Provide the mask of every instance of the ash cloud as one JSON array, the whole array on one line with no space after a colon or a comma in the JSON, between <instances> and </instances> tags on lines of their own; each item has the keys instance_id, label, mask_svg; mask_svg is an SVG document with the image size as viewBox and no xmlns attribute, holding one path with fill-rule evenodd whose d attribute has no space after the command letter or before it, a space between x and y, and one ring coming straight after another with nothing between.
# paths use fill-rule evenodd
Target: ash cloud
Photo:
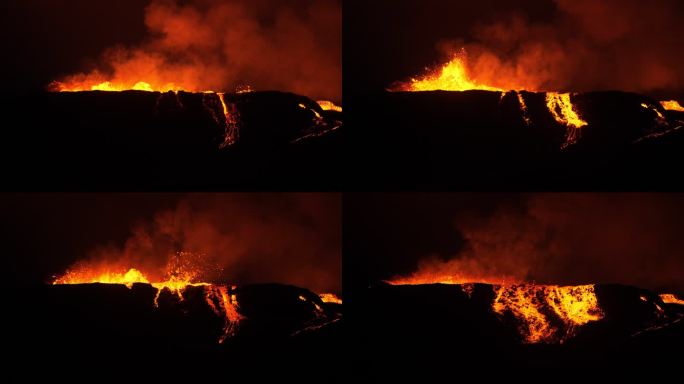
<instances>
[{"instance_id":1,"label":"ash cloud","mask_svg":"<svg viewBox=\"0 0 684 384\"><path fill-rule=\"evenodd\" d=\"M684 197L677 195L617 194L544 194L527 196L523 205L502 207L487 215L472 213L461 215L456 221L456 229L467 242L464 248L446 260L435 257L421 259L416 276L449 273L475 276L508 277L518 281L533 281L550 284L611 283L629 284L656 290L673 290L684 291L684 239L681 235L681 219L684 215Z\"/></svg>"},{"instance_id":2,"label":"ash cloud","mask_svg":"<svg viewBox=\"0 0 684 384\"><path fill-rule=\"evenodd\" d=\"M133 227L131 236L122 244L104 246L93 249L89 256L75 265L98 269L102 266L120 266L124 271L132 267L140 269L152 280L162 278L168 263L178 251L191 253L190 261L200 267L203 281L225 281L236 284L255 283L286 283L310 289L317 292L341 292L341 199L339 194L320 194L310 193L246 194L232 193L228 194L191 194L180 202L176 208L159 212L151 220L140 222Z\"/></svg>"},{"instance_id":3,"label":"ash cloud","mask_svg":"<svg viewBox=\"0 0 684 384\"><path fill-rule=\"evenodd\" d=\"M676 0L658 0L646 2L638 0L554 0L556 11L549 21L532 20L522 11L504 16L495 16L493 21L481 21L472 30L472 40L443 42L440 47L451 55L455 48L466 47L472 74L481 82L507 88L543 90L583 91L615 89L642 92L684 89L684 74L681 64L684 60L684 24L681 19L684 14L684 3Z\"/></svg>"},{"instance_id":4,"label":"ash cloud","mask_svg":"<svg viewBox=\"0 0 684 384\"><path fill-rule=\"evenodd\" d=\"M338 0L325 1L305 0L290 1L280 0L192 0L188 1L154 0L145 9L145 24L149 33L143 44L133 47L116 47L106 50L98 66L89 73L68 77L64 81L81 81L92 79L130 82L143 81L153 84L175 83L186 89L199 90L230 90L248 85L257 90L278 90L289 91L320 99L341 100L341 6Z\"/></svg>"}]
</instances>

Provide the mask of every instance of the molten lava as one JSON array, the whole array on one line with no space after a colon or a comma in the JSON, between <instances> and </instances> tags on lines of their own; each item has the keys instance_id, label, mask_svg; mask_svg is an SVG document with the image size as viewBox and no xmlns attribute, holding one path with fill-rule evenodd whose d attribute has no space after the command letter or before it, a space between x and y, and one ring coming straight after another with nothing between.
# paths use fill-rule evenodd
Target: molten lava
<instances>
[{"instance_id":1,"label":"molten lava","mask_svg":"<svg viewBox=\"0 0 684 384\"><path fill-rule=\"evenodd\" d=\"M407 277L398 277L385 281L390 284L395 285L411 285L434 284L451 284L455 285L462 284L467 284L473 282L477 282L487 284L515 284L520 283L520 281L510 276L492 276L488 274L444 274L420 272Z\"/></svg>"},{"instance_id":2,"label":"molten lava","mask_svg":"<svg viewBox=\"0 0 684 384\"><path fill-rule=\"evenodd\" d=\"M571 95L567 93L548 92L546 95L546 100L547 108L558 123L567 127L565 142L561 148L565 148L576 143L581 133L580 129L588 124L586 121L582 120L572 104Z\"/></svg>"},{"instance_id":3,"label":"molten lava","mask_svg":"<svg viewBox=\"0 0 684 384\"><path fill-rule=\"evenodd\" d=\"M83 269L71 270L67 271L64 275L56 279L52 284L80 284L93 283L116 284L123 284L130 288L131 288L134 283L149 283L146 277L138 269L132 268L124 273L107 271L94 272L91 270Z\"/></svg>"},{"instance_id":4,"label":"molten lava","mask_svg":"<svg viewBox=\"0 0 684 384\"><path fill-rule=\"evenodd\" d=\"M66 82L54 81L48 86L48 90L56 92L70 92L93 91L117 91L134 90L154 92L167 92L171 91L175 92L183 90L191 92L201 90L186 87L182 87L173 83L154 83L154 85L146 81L130 81L124 82L120 81L114 82L105 80L89 78L81 79L77 77L73 77L66 80Z\"/></svg>"},{"instance_id":5,"label":"molten lava","mask_svg":"<svg viewBox=\"0 0 684 384\"><path fill-rule=\"evenodd\" d=\"M319 296L323 302L328 303L342 304L342 300L336 295L332 293L320 293Z\"/></svg>"},{"instance_id":6,"label":"molten lava","mask_svg":"<svg viewBox=\"0 0 684 384\"><path fill-rule=\"evenodd\" d=\"M317 102L321 108L322 109L326 111L329 111L342 112L342 107L337 105L330 101L324 100L318 100Z\"/></svg>"},{"instance_id":7,"label":"molten lava","mask_svg":"<svg viewBox=\"0 0 684 384\"><path fill-rule=\"evenodd\" d=\"M525 285L495 286L496 297L493 304L493 310L500 315L511 313L518 322L518 330L526 343L545 343L564 342L575 334L577 327L603 318L603 314L599 306L593 285L566 286L523 284ZM553 325L554 320L562 322L563 326Z\"/></svg>"},{"instance_id":8,"label":"molten lava","mask_svg":"<svg viewBox=\"0 0 684 384\"><path fill-rule=\"evenodd\" d=\"M440 68L421 78L413 78L407 83L402 84L395 90L404 91L425 91L436 90L453 91L476 90L503 91L503 89L479 83L472 79L468 72L466 59L461 56L455 56L452 60L445 64Z\"/></svg>"},{"instance_id":9,"label":"molten lava","mask_svg":"<svg viewBox=\"0 0 684 384\"><path fill-rule=\"evenodd\" d=\"M684 300L680 299L674 294L660 294L659 296L663 302L669 304L673 304L684 305Z\"/></svg>"},{"instance_id":10,"label":"molten lava","mask_svg":"<svg viewBox=\"0 0 684 384\"><path fill-rule=\"evenodd\" d=\"M684 107L680 105L678 101L676 100L670 100L666 101L660 101L660 103L663 107L664 109L669 110L675 111L684 112Z\"/></svg>"}]
</instances>

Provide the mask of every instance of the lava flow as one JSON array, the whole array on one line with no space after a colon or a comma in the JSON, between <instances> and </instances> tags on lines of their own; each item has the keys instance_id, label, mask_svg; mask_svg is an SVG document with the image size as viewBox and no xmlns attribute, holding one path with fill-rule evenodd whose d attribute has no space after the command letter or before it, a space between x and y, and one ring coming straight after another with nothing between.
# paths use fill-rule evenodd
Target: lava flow
<instances>
[{"instance_id":1,"label":"lava flow","mask_svg":"<svg viewBox=\"0 0 684 384\"><path fill-rule=\"evenodd\" d=\"M603 313L599 305L593 285L564 286L517 283L511 278L487 278L483 276L478 279L468 278L464 275L460 276L429 276L415 276L407 278L398 278L387 282L393 285L411 285L440 283L460 285L464 293L471 299L475 282L482 283L490 283L494 292L495 296L491 304L491 310L501 318L510 313L516 320L518 332L525 343L533 344L538 343L548 344L562 343L573 337L580 326L603 318Z\"/></svg>"},{"instance_id":2,"label":"lava flow","mask_svg":"<svg viewBox=\"0 0 684 384\"><path fill-rule=\"evenodd\" d=\"M63 275L53 281L53 285L66 284L90 284L94 283L109 284L122 284L130 288L136 283L149 284L157 290L154 300L154 306L159 307L159 297L164 291L177 296L179 300L184 301L183 294L188 287L203 287L204 297L206 303L216 316L224 320L223 332L218 341L222 343L236 332L241 317L237 310L238 306L236 295L229 293L236 287L223 286L199 281L200 269L188 262L187 253L181 251L168 264L164 279L152 282L138 269L134 268L125 269L104 267L99 268L83 265L69 270Z\"/></svg>"},{"instance_id":3,"label":"lava flow","mask_svg":"<svg viewBox=\"0 0 684 384\"><path fill-rule=\"evenodd\" d=\"M674 111L684 112L684 107L680 105L678 101L674 100L669 100L667 101L660 101L660 103L663 107L664 109Z\"/></svg>"},{"instance_id":4,"label":"lava flow","mask_svg":"<svg viewBox=\"0 0 684 384\"><path fill-rule=\"evenodd\" d=\"M319 294L319 296L324 303L342 304L342 300L336 295L332 293L323 293Z\"/></svg>"},{"instance_id":5,"label":"lava flow","mask_svg":"<svg viewBox=\"0 0 684 384\"><path fill-rule=\"evenodd\" d=\"M664 303L669 304L673 304L684 305L684 300L680 299L674 294L660 294L659 296Z\"/></svg>"},{"instance_id":6,"label":"lava flow","mask_svg":"<svg viewBox=\"0 0 684 384\"><path fill-rule=\"evenodd\" d=\"M523 284L525 285L513 285L495 286L496 297L493 304L493 311L502 316L506 313L511 313L519 322L519 332L527 343L551 343L558 342L562 343L574 335L577 328L590 322L600 320L604 316L599 306L593 285L566 286ZM562 322L563 327L553 325L554 318Z\"/></svg>"}]
</instances>

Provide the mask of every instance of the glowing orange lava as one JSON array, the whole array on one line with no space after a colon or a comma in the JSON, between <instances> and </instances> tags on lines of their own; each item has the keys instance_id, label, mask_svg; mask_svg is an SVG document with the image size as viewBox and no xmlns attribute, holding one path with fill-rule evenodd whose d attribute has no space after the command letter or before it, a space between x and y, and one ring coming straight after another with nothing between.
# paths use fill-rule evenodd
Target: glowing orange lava
<instances>
[{"instance_id":1,"label":"glowing orange lava","mask_svg":"<svg viewBox=\"0 0 684 384\"><path fill-rule=\"evenodd\" d=\"M339 297L332 293L320 293L319 296L323 302L328 303L342 304L342 300Z\"/></svg>"},{"instance_id":2,"label":"glowing orange lava","mask_svg":"<svg viewBox=\"0 0 684 384\"><path fill-rule=\"evenodd\" d=\"M660 101L660 103L663 107L664 109L669 110L675 111L684 112L684 107L680 105L678 101L676 100L670 100L666 101Z\"/></svg>"},{"instance_id":3,"label":"glowing orange lava","mask_svg":"<svg viewBox=\"0 0 684 384\"><path fill-rule=\"evenodd\" d=\"M680 299L674 294L660 294L659 296L664 303L671 304L675 304L684 305L684 300Z\"/></svg>"},{"instance_id":4,"label":"glowing orange lava","mask_svg":"<svg viewBox=\"0 0 684 384\"><path fill-rule=\"evenodd\" d=\"M328 111L342 112L342 107L337 105L330 101L324 100L318 100L317 102L322 109Z\"/></svg>"},{"instance_id":5,"label":"glowing orange lava","mask_svg":"<svg viewBox=\"0 0 684 384\"><path fill-rule=\"evenodd\" d=\"M431 273L423 271L406 277L396 277L386 282L393 285L410 285L433 284L465 284L473 282L477 282L487 284L516 284L521 281L509 276L492 276L488 274L449 274Z\"/></svg>"},{"instance_id":6,"label":"glowing orange lava","mask_svg":"<svg viewBox=\"0 0 684 384\"><path fill-rule=\"evenodd\" d=\"M546 343L563 342L575 334L577 327L603 318L603 314L599 306L593 285L566 286L523 284L524 285L495 286L496 297L493 304L493 310L500 315L510 312L518 321L518 330L526 343ZM551 314L548 309L565 325L562 329L552 324Z\"/></svg>"},{"instance_id":7,"label":"glowing orange lava","mask_svg":"<svg viewBox=\"0 0 684 384\"><path fill-rule=\"evenodd\" d=\"M567 127L565 142L561 148L565 148L576 143L579 138L581 131L579 129L589 124L582 119L577 112L571 100L571 94L567 93L548 92L546 95L546 100L547 108L558 123Z\"/></svg>"},{"instance_id":8,"label":"glowing orange lava","mask_svg":"<svg viewBox=\"0 0 684 384\"><path fill-rule=\"evenodd\" d=\"M406 83L401 84L396 90L405 91L427 91L434 90L455 91L476 90L503 91L503 89L479 83L470 77L467 67L467 63L465 57L460 55L456 55L447 63L438 69L420 78L412 78Z\"/></svg>"}]
</instances>

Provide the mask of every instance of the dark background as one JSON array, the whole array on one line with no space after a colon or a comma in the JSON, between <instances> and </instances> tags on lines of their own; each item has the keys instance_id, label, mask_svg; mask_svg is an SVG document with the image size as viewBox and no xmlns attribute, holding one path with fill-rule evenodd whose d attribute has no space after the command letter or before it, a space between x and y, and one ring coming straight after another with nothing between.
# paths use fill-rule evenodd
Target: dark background
<instances>
[{"instance_id":1,"label":"dark background","mask_svg":"<svg viewBox=\"0 0 684 384\"><path fill-rule=\"evenodd\" d=\"M0 23L2 44L4 52L2 76L3 92L14 93L29 93L44 90L49 83L62 76L74 73L97 60L104 49L116 45L129 45L137 43L145 36L144 9L148 2L144 0L125 0L105 3L89 1L51 0L7 0L0 4Z\"/></svg>"}]
</instances>

